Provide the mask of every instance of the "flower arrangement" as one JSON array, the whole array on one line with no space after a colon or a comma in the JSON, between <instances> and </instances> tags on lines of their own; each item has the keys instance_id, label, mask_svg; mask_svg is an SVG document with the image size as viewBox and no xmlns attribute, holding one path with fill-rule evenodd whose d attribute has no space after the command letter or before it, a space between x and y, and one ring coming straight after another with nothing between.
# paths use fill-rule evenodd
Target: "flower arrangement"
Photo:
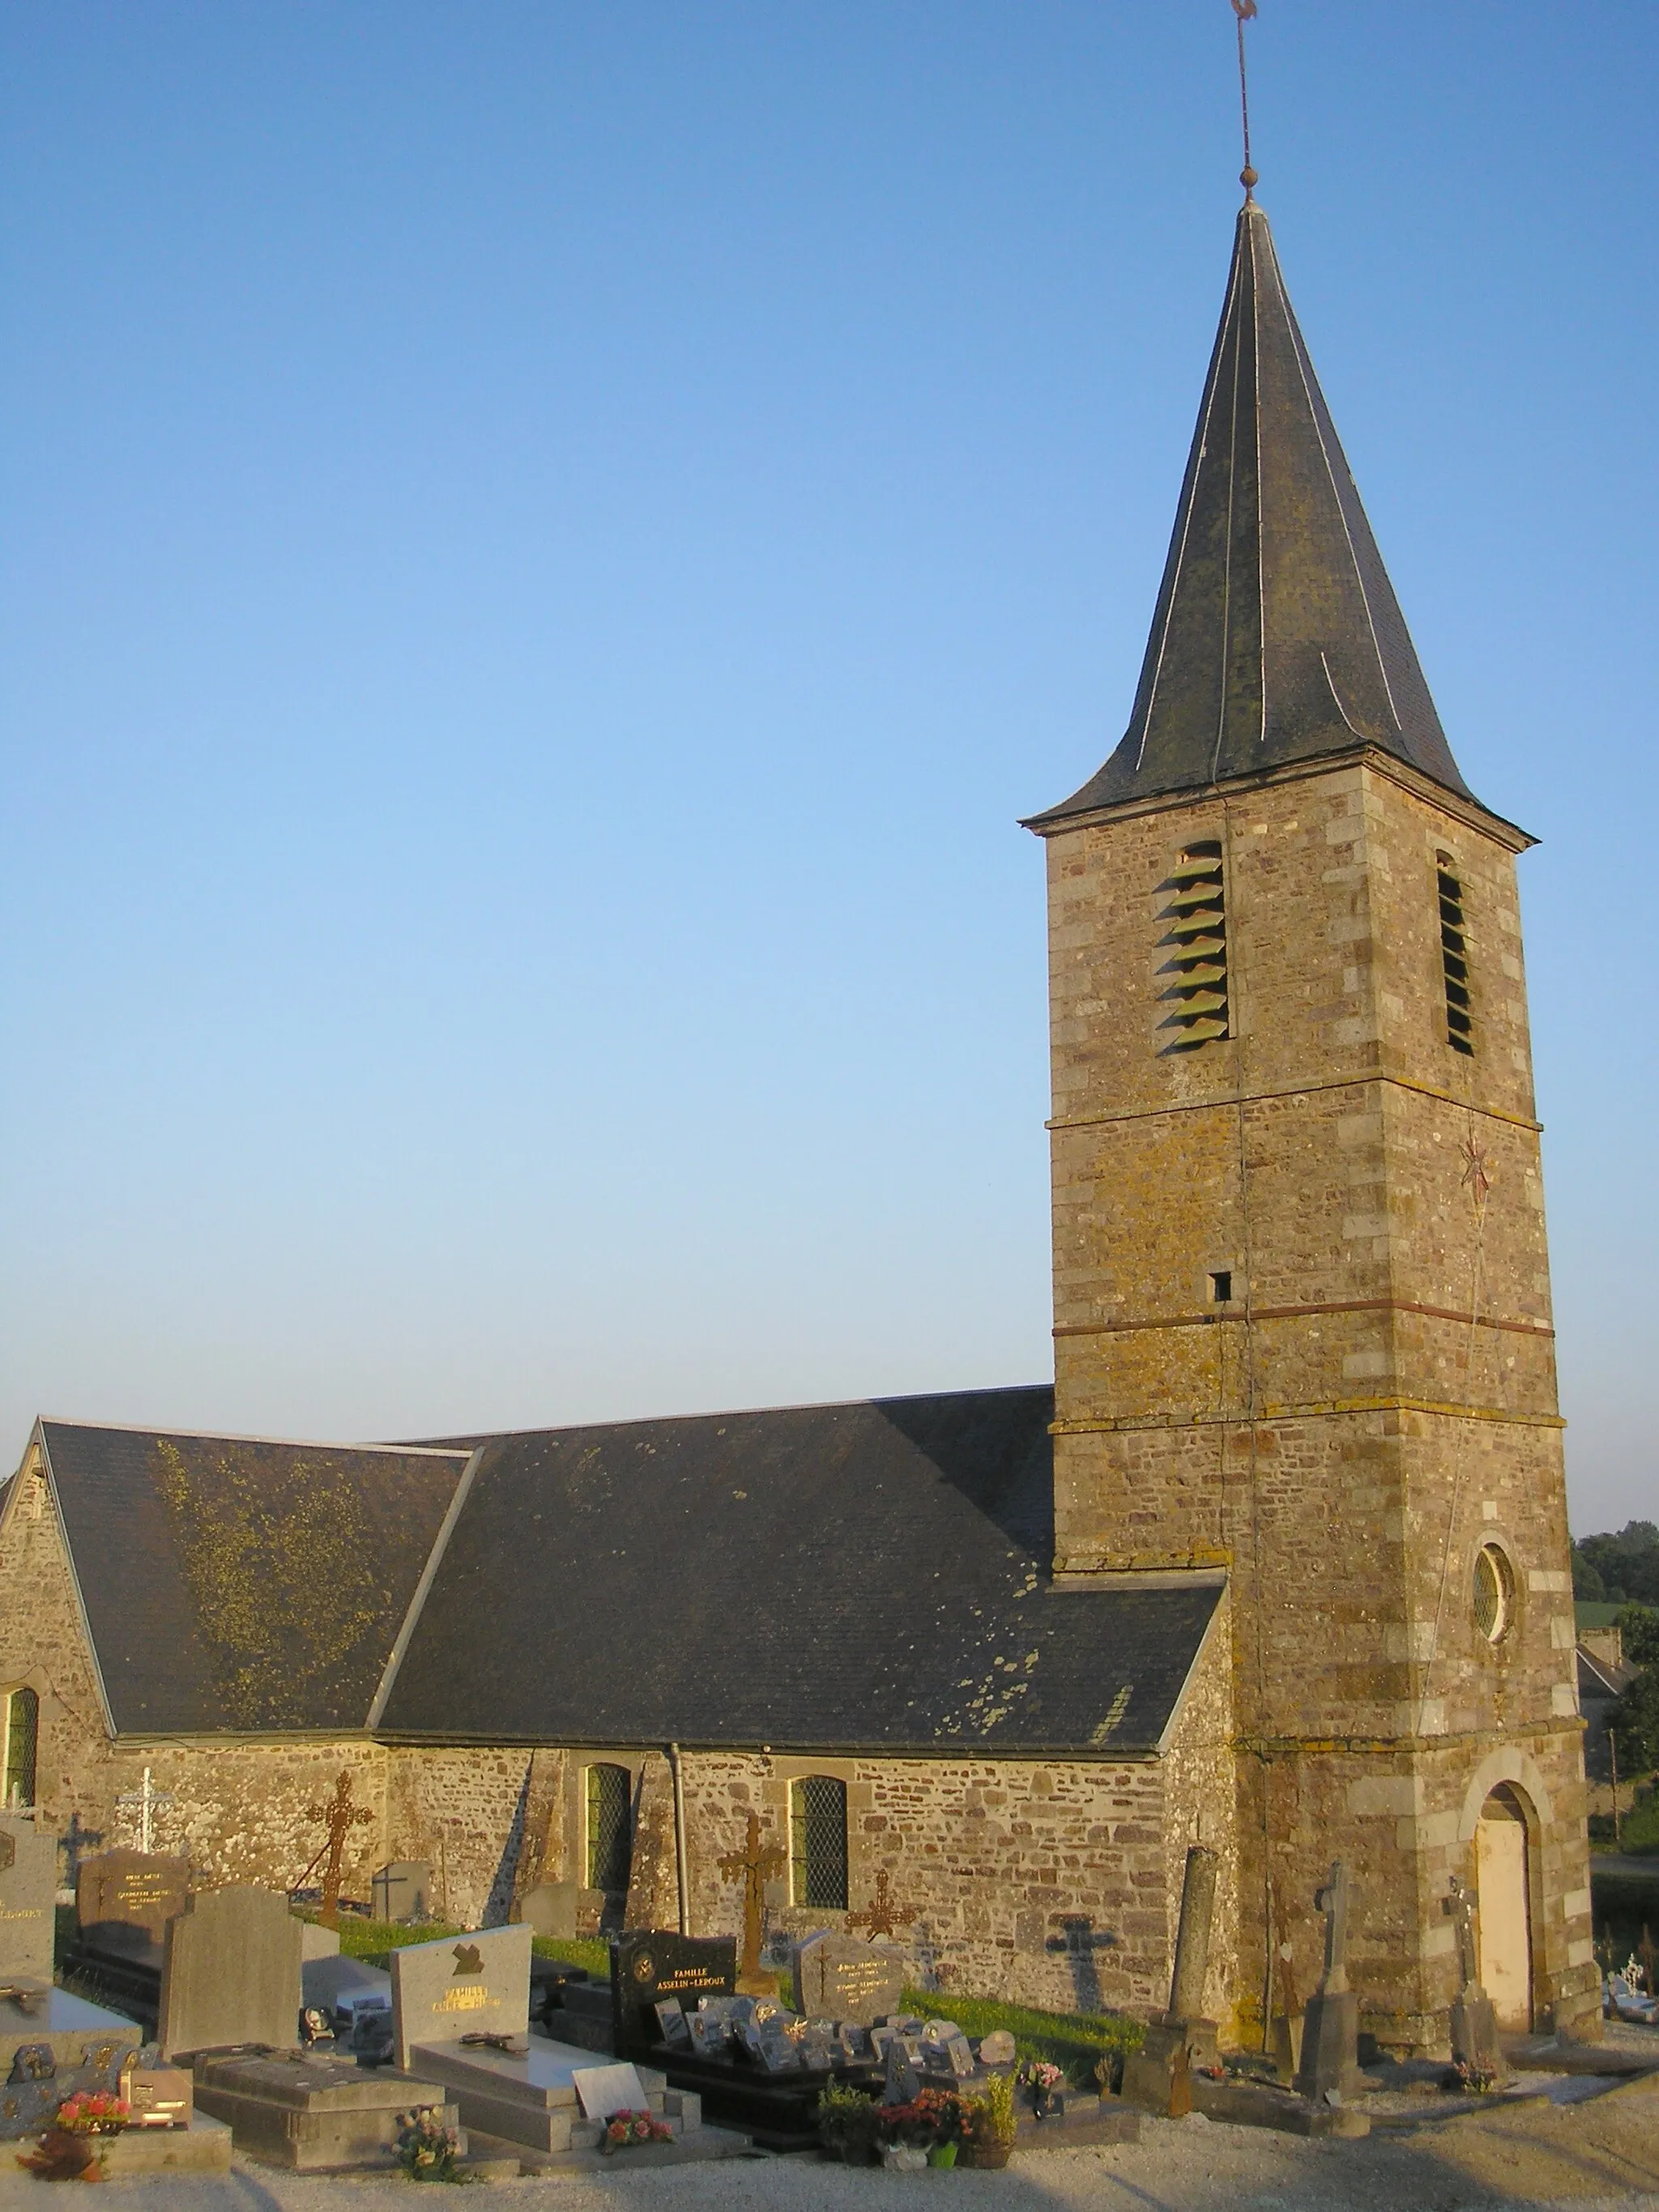
<instances>
[{"instance_id":1,"label":"flower arrangement","mask_svg":"<svg viewBox=\"0 0 1659 2212\"><path fill-rule=\"evenodd\" d=\"M1019 2084L1028 2094L1033 2112L1039 2118L1046 2118L1060 2107L1061 2094L1066 2086L1066 2076L1061 2067L1049 2061L1028 2057L1020 2066L1017 2077Z\"/></svg>"},{"instance_id":2,"label":"flower arrangement","mask_svg":"<svg viewBox=\"0 0 1659 2212\"><path fill-rule=\"evenodd\" d=\"M671 2141L673 2134L668 2122L656 2119L649 2111L619 2111L607 2117L599 2147L603 2154L630 2147Z\"/></svg>"},{"instance_id":3,"label":"flower arrangement","mask_svg":"<svg viewBox=\"0 0 1659 2212\"><path fill-rule=\"evenodd\" d=\"M973 2118L973 2101L953 2091L924 2087L909 2103L878 2107L875 2116L881 2141L927 2149L962 2142L969 2133Z\"/></svg>"},{"instance_id":4,"label":"flower arrangement","mask_svg":"<svg viewBox=\"0 0 1659 2212\"><path fill-rule=\"evenodd\" d=\"M1496 2076L1492 2071L1479 2067L1464 2058L1457 2057L1442 2079L1443 2088L1449 2094L1486 2094L1497 2087Z\"/></svg>"},{"instance_id":5,"label":"flower arrangement","mask_svg":"<svg viewBox=\"0 0 1659 2212\"><path fill-rule=\"evenodd\" d=\"M435 2108L426 2106L399 2114L396 2152L398 2165L408 2178L417 2182L458 2183L466 2178L458 2170L459 2136L456 2130L445 2124Z\"/></svg>"},{"instance_id":6,"label":"flower arrangement","mask_svg":"<svg viewBox=\"0 0 1659 2212\"><path fill-rule=\"evenodd\" d=\"M60 2106L52 2125L65 2133L87 2136L118 2134L129 2124L131 2116L128 2101L113 2093L78 2092Z\"/></svg>"}]
</instances>

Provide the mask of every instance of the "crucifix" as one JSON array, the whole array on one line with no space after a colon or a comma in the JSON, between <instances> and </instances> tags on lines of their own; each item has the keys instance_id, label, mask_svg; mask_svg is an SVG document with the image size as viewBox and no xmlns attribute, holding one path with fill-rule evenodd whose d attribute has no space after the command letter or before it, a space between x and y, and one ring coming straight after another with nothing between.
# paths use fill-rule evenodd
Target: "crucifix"
<instances>
[{"instance_id":1,"label":"crucifix","mask_svg":"<svg viewBox=\"0 0 1659 2212\"><path fill-rule=\"evenodd\" d=\"M916 1915L898 1905L891 1896L889 1873L884 1867L878 1871L874 1897L864 1911L848 1914L848 1929L866 1929L872 1941L883 1935L890 1937L900 1929L913 1925Z\"/></svg>"},{"instance_id":2,"label":"crucifix","mask_svg":"<svg viewBox=\"0 0 1659 2212\"><path fill-rule=\"evenodd\" d=\"M759 1974L766 1881L783 1870L787 1857L780 1845L762 1844L759 1814L749 1811L744 1849L723 1855L718 1863L723 1879L729 1883L743 1881L744 1935L738 1982L738 1990L746 1991Z\"/></svg>"},{"instance_id":3,"label":"crucifix","mask_svg":"<svg viewBox=\"0 0 1659 2212\"><path fill-rule=\"evenodd\" d=\"M353 1806L350 1771L341 1771L332 1799L325 1803L313 1803L306 1808L307 1819L328 1823L327 1839L301 1875L299 1887L323 1858L326 1857L322 1886L322 1925L337 1928L343 1853L349 1832L354 1826L368 1823L374 1817L369 1808Z\"/></svg>"},{"instance_id":4,"label":"crucifix","mask_svg":"<svg viewBox=\"0 0 1659 2212\"><path fill-rule=\"evenodd\" d=\"M1328 1882L1316 1892L1315 1905L1326 1917L1324 1974L1321 1984L1322 1994L1341 1994L1348 1990L1346 1966L1349 1899L1349 1885L1346 1865L1340 1861L1332 1863Z\"/></svg>"},{"instance_id":5,"label":"crucifix","mask_svg":"<svg viewBox=\"0 0 1659 2212\"><path fill-rule=\"evenodd\" d=\"M1474 1902L1468 1890L1460 1879L1454 1875L1450 1880L1449 1893L1442 1902L1443 1911L1454 1921L1459 1963L1460 1988L1467 1992L1477 1986L1479 1979L1474 1917Z\"/></svg>"},{"instance_id":6,"label":"crucifix","mask_svg":"<svg viewBox=\"0 0 1659 2212\"><path fill-rule=\"evenodd\" d=\"M157 1808L170 1805L173 1802L172 1794L155 1791L152 1785L152 1770L147 1765L142 1770L142 1787L139 1790L121 1793L115 1801L118 1806L136 1805L139 1807L140 1851L146 1856L152 1854L154 1837L153 1814Z\"/></svg>"}]
</instances>

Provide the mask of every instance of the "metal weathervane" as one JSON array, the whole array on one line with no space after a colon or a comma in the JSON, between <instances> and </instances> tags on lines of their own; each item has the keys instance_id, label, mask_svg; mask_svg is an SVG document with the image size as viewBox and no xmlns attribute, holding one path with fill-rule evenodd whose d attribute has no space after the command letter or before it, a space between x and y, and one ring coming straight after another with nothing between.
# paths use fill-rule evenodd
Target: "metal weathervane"
<instances>
[{"instance_id":1,"label":"metal weathervane","mask_svg":"<svg viewBox=\"0 0 1659 2212\"><path fill-rule=\"evenodd\" d=\"M1230 0L1236 19L1244 161L1239 179L1245 188L1247 203L1253 199L1253 189L1259 178L1251 162L1244 28L1244 23L1258 15L1257 0Z\"/></svg>"}]
</instances>

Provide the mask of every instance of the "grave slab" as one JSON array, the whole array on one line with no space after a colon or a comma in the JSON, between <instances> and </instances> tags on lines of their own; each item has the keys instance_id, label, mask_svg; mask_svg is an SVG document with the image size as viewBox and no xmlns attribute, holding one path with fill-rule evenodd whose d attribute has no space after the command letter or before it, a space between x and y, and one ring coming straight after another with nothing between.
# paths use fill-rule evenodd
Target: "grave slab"
<instances>
[{"instance_id":1,"label":"grave slab","mask_svg":"<svg viewBox=\"0 0 1659 2212\"><path fill-rule=\"evenodd\" d=\"M142 2031L137 2024L66 1990L52 1988L27 2012L11 2000L0 2000L0 2140L18 2140L45 2127L64 2100L81 2089L115 2092L123 2063L142 2043Z\"/></svg>"},{"instance_id":2,"label":"grave slab","mask_svg":"<svg viewBox=\"0 0 1659 2212\"><path fill-rule=\"evenodd\" d=\"M196 2115L188 2129L131 2129L102 2142L102 2164L106 2180L144 2178L163 2173L227 2173L230 2171L233 2139L230 2126L204 2115Z\"/></svg>"},{"instance_id":3,"label":"grave slab","mask_svg":"<svg viewBox=\"0 0 1659 2212\"><path fill-rule=\"evenodd\" d=\"M459 2125L459 2118L441 2085L429 2080L362 2069L340 2058L290 2051L198 2057L194 2067L194 2094L198 2109L229 2124L239 2151L295 2172L392 2165L400 2113L422 2106L437 2108L447 2125Z\"/></svg>"},{"instance_id":4,"label":"grave slab","mask_svg":"<svg viewBox=\"0 0 1659 2212\"><path fill-rule=\"evenodd\" d=\"M581 2109L574 2075L593 2071L592 2053L536 2035L523 2056L451 2043L416 2046L411 2057L420 2073L438 2079L456 2102L467 2130L547 2154L598 2148L602 2120L587 2117ZM636 2070L643 2107L665 2118L665 2077L646 2067ZM684 2131L687 2116L684 2109L670 2123ZM701 2122L700 2106L691 2118L694 2126Z\"/></svg>"},{"instance_id":5,"label":"grave slab","mask_svg":"<svg viewBox=\"0 0 1659 2212\"><path fill-rule=\"evenodd\" d=\"M286 2049L295 2042L301 2002L302 1924L290 1913L285 1897L251 1887L236 1885L196 1894L166 1926L157 2040L166 2058L251 2043Z\"/></svg>"}]
</instances>

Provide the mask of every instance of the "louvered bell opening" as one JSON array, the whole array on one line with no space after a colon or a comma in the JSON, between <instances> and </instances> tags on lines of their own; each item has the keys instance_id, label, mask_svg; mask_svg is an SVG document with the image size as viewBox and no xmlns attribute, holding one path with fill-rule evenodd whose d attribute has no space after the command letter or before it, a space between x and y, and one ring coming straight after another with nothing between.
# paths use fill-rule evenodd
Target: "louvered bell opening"
<instances>
[{"instance_id":1,"label":"louvered bell opening","mask_svg":"<svg viewBox=\"0 0 1659 2212\"><path fill-rule=\"evenodd\" d=\"M1165 982L1158 999L1166 1010L1158 1024L1160 1053L1187 1052L1230 1035L1224 878L1219 841L1204 841L1187 849L1158 890L1158 921L1165 927L1158 944L1166 956L1157 971Z\"/></svg>"},{"instance_id":2,"label":"louvered bell opening","mask_svg":"<svg viewBox=\"0 0 1659 2212\"><path fill-rule=\"evenodd\" d=\"M1448 1044L1467 1056L1474 1054L1472 1012L1466 928L1461 881L1443 866L1437 870L1437 888L1440 916L1443 972Z\"/></svg>"}]
</instances>

